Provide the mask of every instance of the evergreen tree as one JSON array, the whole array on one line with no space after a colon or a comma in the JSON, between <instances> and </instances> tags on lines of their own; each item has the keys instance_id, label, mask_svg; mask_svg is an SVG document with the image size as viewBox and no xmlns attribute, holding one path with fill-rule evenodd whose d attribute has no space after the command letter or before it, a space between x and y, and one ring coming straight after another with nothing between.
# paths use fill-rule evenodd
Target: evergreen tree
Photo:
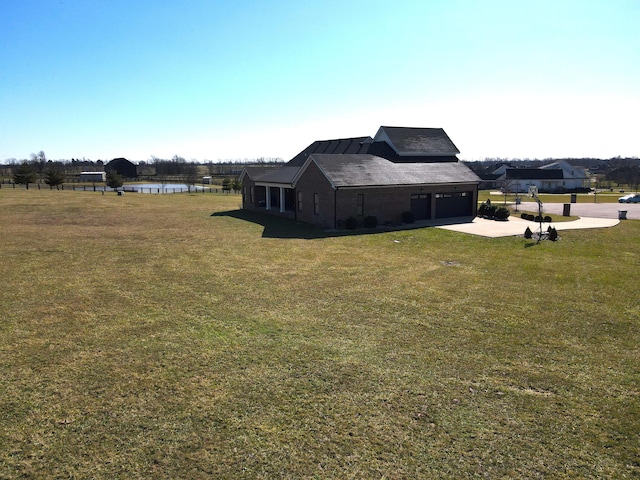
<instances>
[{"instance_id":1,"label":"evergreen tree","mask_svg":"<svg viewBox=\"0 0 640 480\"><path fill-rule=\"evenodd\" d=\"M52 167L50 167L45 174L45 183L50 186L51 190L55 186L56 188L64 182L64 176L60 170Z\"/></svg>"},{"instance_id":2,"label":"evergreen tree","mask_svg":"<svg viewBox=\"0 0 640 480\"><path fill-rule=\"evenodd\" d=\"M222 188L223 192L227 193L231 190L232 182L229 178L224 178L222 182Z\"/></svg>"},{"instance_id":3,"label":"evergreen tree","mask_svg":"<svg viewBox=\"0 0 640 480\"><path fill-rule=\"evenodd\" d=\"M106 182L109 187L115 190L123 185L123 180L119 173L116 170L112 169L107 173Z\"/></svg>"},{"instance_id":4,"label":"evergreen tree","mask_svg":"<svg viewBox=\"0 0 640 480\"><path fill-rule=\"evenodd\" d=\"M36 174L31 165L25 161L18 168L14 174L14 182L17 184L24 184L28 190L29 187L29 183L34 183L36 180Z\"/></svg>"}]
</instances>

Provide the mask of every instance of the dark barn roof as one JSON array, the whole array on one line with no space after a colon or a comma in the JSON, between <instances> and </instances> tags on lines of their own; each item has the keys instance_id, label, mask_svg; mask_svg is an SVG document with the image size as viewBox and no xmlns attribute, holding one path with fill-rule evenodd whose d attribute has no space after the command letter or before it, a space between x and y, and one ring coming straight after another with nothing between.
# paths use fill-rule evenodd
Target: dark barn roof
<instances>
[{"instance_id":1,"label":"dark barn roof","mask_svg":"<svg viewBox=\"0 0 640 480\"><path fill-rule=\"evenodd\" d=\"M135 178L137 175L137 168L135 164L128 160L124 158L116 158L107 163L104 167L107 172L114 170L123 177L128 178Z\"/></svg>"}]
</instances>

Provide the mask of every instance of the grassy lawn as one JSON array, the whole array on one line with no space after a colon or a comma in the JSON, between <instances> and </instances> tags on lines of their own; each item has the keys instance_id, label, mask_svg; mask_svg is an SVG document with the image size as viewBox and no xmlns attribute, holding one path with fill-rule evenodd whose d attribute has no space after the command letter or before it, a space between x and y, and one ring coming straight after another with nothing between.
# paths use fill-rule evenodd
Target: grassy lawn
<instances>
[{"instance_id":1,"label":"grassy lawn","mask_svg":"<svg viewBox=\"0 0 640 480\"><path fill-rule=\"evenodd\" d=\"M640 290L637 282L640 263L640 222L631 220L610 229L563 232L560 241L536 244L520 237L489 239L432 228L365 235L330 236L312 228L281 220L237 215L240 196L207 194L146 195L0 189L0 478L536 478L637 478L640 474Z\"/></svg>"}]
</instances>

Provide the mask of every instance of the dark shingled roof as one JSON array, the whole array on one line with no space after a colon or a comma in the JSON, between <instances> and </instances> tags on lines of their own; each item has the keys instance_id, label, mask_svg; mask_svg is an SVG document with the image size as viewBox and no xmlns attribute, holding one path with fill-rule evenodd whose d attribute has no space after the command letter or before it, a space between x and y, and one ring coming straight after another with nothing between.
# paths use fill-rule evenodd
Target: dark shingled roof
<instances>
[{"instance_id":1,"label":"dark shingled roof","mask_svg":"<svg viewBox=\"0 0 640 480\"><path fill-rule=\"evenodd\" d=\"M368 154L342 154L338 155L314 154L310 157L319 167L334 187L410 185L458 183L473 183L480 182L480 178L464 164L451 162L439 163L395 163L380 157Z\"/></svg>"},{"instance_id":2,"label":"dark shingled roof","mask_svg":"<svg viewBox=\"0 0 640 480\"><path fill-rule=\"evenodd\" d=\"M527 168L506 169L506 179L511 180L554 180L558 179L559 180L563 179L563 171L560 169L549 169Z\"/></svg>"},{"instance_id":3,"label":"dark shingled roof","mask_svg":"<svg viewBox=\"0 0 640 480\"><path fill-rule=\"evenodd\" d=\"M432 156L452 156L460 153L457 148L442 128L425 128L397 127L381 126L374 139L376 141L383 140L385 134L398 155L405 156L421 155Z\"/></svg>"},{"instance_id":4,"label":"dark shingled roof","mask_svg":"<svg viewBox=\"0 0 640 480\"><path fill-rule=\"evenodd\" d=\"M318 153L329 154L345 154L366 153L368 146L372 141L372 137L367 136L363 137L358 137L341 139L317 141L314 142L287 163L288 166L302 166L310 154Z\"/></svg>"},{"instance_id":5,"label":"dark shingled roof","mask_svg":"<svg viewBox=\"0 0 640 480\"><path fill-rule=\"evenodd\" d=\"M242 176L246 174L250 180L254 181L259 180L264 176L274 172L283 167L279 166L258 166L252 165L250 166L245 166L241 175L239 179L242 179Z\"/></svg>"},{"instance_id":6,"label":"dark shingled roof","mask_svg":"<svg viewBox=\"0 0 640 480\"><path fill-rule=\"evenodd\" d=\"M288 164L274 171L268 172L260 176L258 180L261 182L269 183L273 183L292 184L294 178L299 171L301 167L293 166L289 166Z\"/></svg>"}]
</instances>

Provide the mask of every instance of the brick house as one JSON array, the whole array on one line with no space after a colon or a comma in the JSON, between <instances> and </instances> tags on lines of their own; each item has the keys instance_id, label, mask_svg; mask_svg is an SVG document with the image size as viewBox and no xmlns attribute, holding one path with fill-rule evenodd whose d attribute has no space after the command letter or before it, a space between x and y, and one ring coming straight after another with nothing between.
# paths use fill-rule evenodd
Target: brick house
<instances>
[{"instance_id":1,"label":"brick house","mask_svg":"<svg viewBox=\"0 0 640 480\"><path fill-rule=\"evenodd\" d=\"M444 130L437 128L380 127L375 137L359 137L314 142L282 167L246 167L239 178L243 184L243 208L283 216L327 228L342 228L346 219L353 216L361 226L366 216L375 216L380 224L400 224L408 211L416 221L461 217L473 218L476 214L479 178L466 166L458 161L456 156L459 152Z\"/></svg>"}]
</instances>

